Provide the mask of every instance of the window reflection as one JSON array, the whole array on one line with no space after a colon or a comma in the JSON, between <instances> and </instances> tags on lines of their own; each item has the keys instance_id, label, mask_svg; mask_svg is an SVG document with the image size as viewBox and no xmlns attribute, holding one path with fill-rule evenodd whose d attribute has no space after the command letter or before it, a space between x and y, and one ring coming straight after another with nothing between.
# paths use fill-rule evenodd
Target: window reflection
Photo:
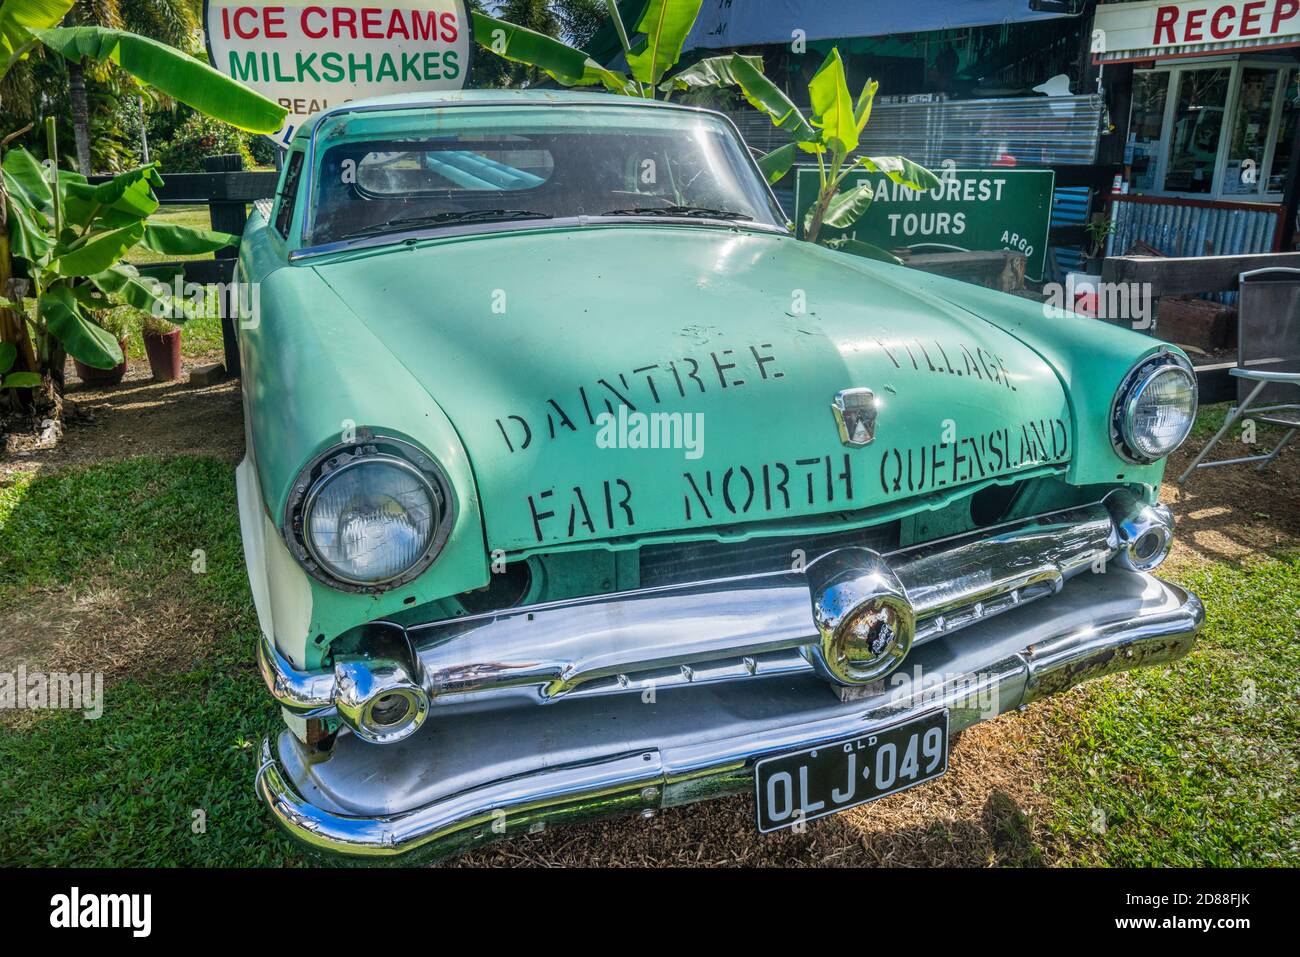
<instances>
[{"instance_id":1,"label":"window reflection","mask_svg":"<svg viewBox=\"0 0 1300 957\"><path fill-rule=\"evenodd\" d=\"M1194 193L1210 193L1214 187L1214 173L1223 125L1223 118L1230 76L1230 68L1184 70L1180 75L1172 130L1170 159L1165 185L1166 190Z\"/></svg>"},{"instance_id":2,"label":"window reflection","mask_svg":"<svg viewBox=\"0 0 1300 957\"><path fill-rule=\"evenodd\" d=\"M1243 70L1237 109L1232 127L1228 158L1225 166L1221 189L1224 194L1257 194L1261 189L1268 137L1274 105L1278 74L1277 69L1248 68Z\"/></svg>"},{"instance_id":3,"label":"window reflection","mask_svg":"<svg viewBox=\"0 0 1300 957\"><path fill-rule=\"evenodd\" d=\"M1161 152L1164 144L1162 136L1170 74L1166 72L1138 72L1134 74L1131 127L1132 149L1133 186L1141 192L1158 188L1157 176Z\"/></svg>"}]
</instances>

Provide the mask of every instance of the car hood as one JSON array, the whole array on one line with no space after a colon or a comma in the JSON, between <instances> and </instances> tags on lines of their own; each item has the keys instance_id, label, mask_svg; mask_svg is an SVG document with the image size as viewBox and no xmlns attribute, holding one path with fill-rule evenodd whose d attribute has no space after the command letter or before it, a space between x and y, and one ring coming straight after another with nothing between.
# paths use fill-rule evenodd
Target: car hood
<instances>
[{"instance_id":1,"label":"car hood","mask_svg":"<svg viewBox=\"0 0 1300 957\"><path fill-rule=\"evenodd\" d=\"M1072 430L1068 400L1053 369L1034 350L970 312L914 287L916 274L775 235L707 227L628 225L488 234L374 251L315 265L317 272L424 387L457 428L476 477L489 548L515 552L816 516L889 505L1066 463ZM843 443L832 406L838 392L870 388L879 406L873 441L859 448Z\"/></svg>"}]
</instances>

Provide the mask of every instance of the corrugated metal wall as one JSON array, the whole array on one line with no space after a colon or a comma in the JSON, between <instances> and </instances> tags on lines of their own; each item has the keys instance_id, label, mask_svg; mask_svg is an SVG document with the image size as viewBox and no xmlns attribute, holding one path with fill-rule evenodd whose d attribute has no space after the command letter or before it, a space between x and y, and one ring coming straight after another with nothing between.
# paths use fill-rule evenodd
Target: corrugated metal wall
<instances>
[{"instance_id":1,"label":"corrugated metal wall","mask_svg":"<svg viewBox=\"0 0 1300 957\"><path fill-rule=\"evenodd\" d=\"M1116 230L1108 242L1107 255L1124 255L1139 239L1170 257L1266 253L1272 251L1277 228L1280 207L1260 204L1256 210L1238 206L1223 208L1146 201L1136 202L1116 196L1110 216L1116 221Z\"/></svg>"},{"instance_id":2,"label":"corrugated metal wall","mask_svg":"<svg viewBox=\"0 0 1300 957\"><path fill-rule=\"evenodd\" d=\"M1208 206L1152 201L1135 202L1130 199L1115 197L1110 215L1116 222L1116 229L1107 243L1107 255L1125 255L1139 239L1169 257L1189 257L1254 254L1272 252L1281 207L1261 204L1254 208L1245 205L1227 206ZM1229 304L1236 303L1237 293L1212 293L1201 297Z\"/></svg>"},{"instance_id":3,"label":"corrugated metal wall","mask_svg":"<svg viewBox=\"0 0 1300 957\"><path fill-rule=\"evenodd\" d=\"M1054 191L1051 221L1051 226L1081 226L1087 222L1091 191L1086 187L1059 187ZM1079 246L1051 246L1048 267L1049 279L1063 283L1067 272L1081 270L1084 258L1084 249Z\"/></svg>"},{"instance_id":4,"label":"corrugated metal wall","mask_svg":"<svg viewBox=\"0 0 1300 957\"><path fill-rule=\"evenodd\" d=\"M1095 163L1102 102L1100 96L1081 96L1016 98L876 105L864 134L860 154L899 154L937 170L949 159L959 167L978 168L1019 164L1036 166ZM765 152L789 142L785 133L776 129L766 115L751 109L731 115L749 144Z\"/></svg>"}]
</instances>

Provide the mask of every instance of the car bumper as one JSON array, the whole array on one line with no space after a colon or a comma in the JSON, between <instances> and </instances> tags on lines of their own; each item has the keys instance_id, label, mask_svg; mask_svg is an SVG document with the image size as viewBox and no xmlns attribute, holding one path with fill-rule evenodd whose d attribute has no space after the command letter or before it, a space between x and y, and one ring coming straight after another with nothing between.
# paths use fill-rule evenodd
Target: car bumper
<instances>
[{"instance_id":1,"label":"car bumper","mask_svg":"<svg viewBox=\"0 0 1300 957\"><path fill-rule=\"evenodd\" d=\"M840 697L813 674L775 676L757 682L725 683L559 702L543 710L529 703L472 703L448 711L407 739L380 747L344 733L324 759L287 732L264 744L257 789L282 827L312 848L353 857L444 856L499 838L566 823L675 806L752 789L754 763L761 758L866 733L939 709L948 709L952 733L1095 677L1176 659L1190 650L1204 613L1197 597L1144 573L1113 570L1077 576L1050 600L1016 609L914 649L902 668L887 679Z\"/></svg>"}]
</instances>

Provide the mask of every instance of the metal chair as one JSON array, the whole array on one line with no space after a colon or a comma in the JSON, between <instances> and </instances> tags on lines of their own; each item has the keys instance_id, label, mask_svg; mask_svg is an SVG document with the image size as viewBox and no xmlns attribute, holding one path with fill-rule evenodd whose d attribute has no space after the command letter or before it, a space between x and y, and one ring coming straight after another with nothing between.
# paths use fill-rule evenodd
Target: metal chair
<instances>
[{"instance_id":1,"label":"metal chair","mask_svg":"<svg viewBox=\"0 0 1300 957\"><path fill-rule=\"evenodd\" d=\"M1222 427L1176 481L1182 486L1195 469L1258 462L1257 471L1262 471L1273 462L1300 429L1300 403L1295 390L1300 389L1300 269L1273 267L1243 273L1240 277L1238 362L1229 373L1238 379L1238 404L1231 408ZM1270 453L1205 462L1205 458L1236 424L1246 418L1283 427L1289 430Z\"/></svg>"}]
</instances>

